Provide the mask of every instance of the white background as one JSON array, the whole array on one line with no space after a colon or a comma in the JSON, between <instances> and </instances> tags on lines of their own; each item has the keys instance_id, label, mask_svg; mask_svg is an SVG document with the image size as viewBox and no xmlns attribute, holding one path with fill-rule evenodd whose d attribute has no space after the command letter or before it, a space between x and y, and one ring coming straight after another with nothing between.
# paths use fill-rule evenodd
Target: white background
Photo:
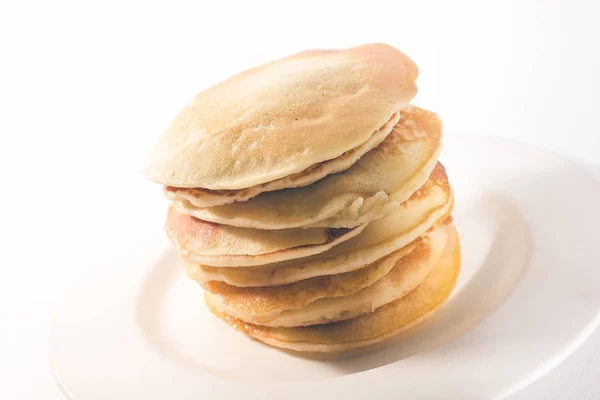
<instances>
[{"instance_id":1,"label":"white background","mask_svg":"<svg viewBox=\"0 0 600 400\"><path fill-rule=\"evenodd\" d=\"M0 2L0 272L0 397L8 399L60 399L47 363L47 337L52 313L66 288L81 271L91 269L97 273L145 229L161 229L161 215L149 215L161 208L161 189L142 180L139 174L146 150L184 104L200 89L246 67L308 48L344 47L375 41L390 43L407 53L420 66L419 94L413 103L440 113L447 135L471 132L510 137L558 151L600 171L600 146L598 120L600 84L600 7L596 1L448 1L276 2L213 2L185 4L166 2L161 6L145 2ZM563 364L513 398L517 399L600 399L600 332L596 334Z\"/></svg>"}]
</instances>

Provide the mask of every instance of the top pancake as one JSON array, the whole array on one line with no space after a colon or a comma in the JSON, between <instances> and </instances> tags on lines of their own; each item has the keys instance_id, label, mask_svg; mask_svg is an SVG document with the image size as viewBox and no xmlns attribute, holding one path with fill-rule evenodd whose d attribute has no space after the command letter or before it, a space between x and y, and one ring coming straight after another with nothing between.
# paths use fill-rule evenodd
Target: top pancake
<instances>
[{"instance_id":1,"label":"top pancake","mask_svg":"<svg viewBox=\"0 0 600 400\"><path fill-rule=\"evenodd\" d=\"M218 190L231 190L247 188L273 181L298 173L325 161L334 159L366 142L413 98L416 93L414 82L417 76L417 69L414 63L400 51L384 44L371 44L343 50L316 50L303 52L241 73L203 91L182 110L151 150L144 172L148 179L169 186Z\"/></svg>"},{"instance_id":2,"label":"top pancake","mask_svg":"<svg viewBox=\"0 0 600 400\"><path fill-rule=\"evenodd\" d=\"M397 113L381 128L372 135L365 143L346 152L339 157L316 164L300 172L272 181L242 189L232 190L212 190L200 188L181 188L169 186L164 187L165 196L174 198L185 197L193 201L196 207L210 207L230 204L236 202L244 202L257 196L262 193L271 192L288 188L304 187L328 175L343 171L350 167L366 153L381 143L390 133L400 117Z\"/></svg>"},{"instance_id":3,"label":"top pancake","mask_svg":"<svg viewBox=\"0 0 600 400\"><path fill-rule=\"evenodd\" d=\"M436 164L441 144L441 122L434 113L409 105L401 114L401 118L392 131L378 147L370 151L350 168L342 173L331 175L309 186L292 190L264 193L247 201L201 209L204 202L202 192L197 189L181 189L173 188L165 190L167 197L175 202L178 210L203 220L234 226L264 229L281 229L301 227L323 227L349 228L374 220L392 212L395 207L406 200L420 187L424 184Z\"/></svg>"}]
</instances>

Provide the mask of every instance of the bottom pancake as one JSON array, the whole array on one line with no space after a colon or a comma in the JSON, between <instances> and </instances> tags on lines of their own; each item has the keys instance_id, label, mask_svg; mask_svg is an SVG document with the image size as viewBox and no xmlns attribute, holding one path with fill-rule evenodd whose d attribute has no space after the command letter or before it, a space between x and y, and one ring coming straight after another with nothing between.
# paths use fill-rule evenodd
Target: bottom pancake
<instances>
[{"instance_id":1,"label":"bottom pancake","mask_svg":"<svg viewBox=\"0 0 600 400\"><path fill-rule=\"evenodd\" d=\"M454 287L460 267L460 245L458 235L454 227L452 227L442 257L421 284L406 296L379 308L375 312L352 319L326 324L303 327L285 328L276 328L250 324L228 315L206 295L205 300L210 310L233 327L249 336L274 346L292 350L310 352L339 352L377 343L417 324L430 315L445 302Z\"/></svg>"}]
</instances>

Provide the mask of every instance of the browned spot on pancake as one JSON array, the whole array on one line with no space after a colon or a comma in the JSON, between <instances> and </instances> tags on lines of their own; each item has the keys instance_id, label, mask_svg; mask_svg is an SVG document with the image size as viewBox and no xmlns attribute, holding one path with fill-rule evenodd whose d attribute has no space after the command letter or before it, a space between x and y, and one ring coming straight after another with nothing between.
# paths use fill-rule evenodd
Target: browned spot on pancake
<instances>
[{"instance_id":1,"label":"browned spot on pancake","mask_svg":"<svg viewBox=\"0 0 600 400\"><path fill-rule=\"evenodd\" d=\"M327 243L331 242L341 237L353 229L349 228L328 228L326 232L327 241L325 242Z\"/></svg>"},{"instance_id":2,"label":"browned spot on pancake","mask_svg":"<svg viewBox=\"0 0 600 400\"><path fill-rule=\"evenodd\" d=\"M442 163L438 162L436 166L433 170L430 175L430 179L437 184L445 187L449 187L448 183L448 179L445 168Z\"/></svg>"},{"instance_id":3,"label":"browned spot on pancake","mask_svg":"<svg viewBox=\"0 0 600 400\"><path fill-rule=\"evenodd\" d=\"M172 204L169 208L167 218L167 224L169 229L176 237L178 242L181 243L185 248L185 244L192 241L209 242L214 238L218 231L218 224L213 223L200 220L194 217L178 212Z\"/></svg>"},{"instance_id":4,"label":"browned spot on pancake","mask_svg":"<svg viewBox=\"0 0 600 400\"><path fill-rule=\"evenodd\" d=\"M256 325L246 323L225 313L225 312L216 308L213 302L207 299L207 294L205 294L205 302L209 308L211 312L224 320L228 324L233 328L251 337L258 338L256 339L266 338L269 336L265 330Z\"/></svg>"},{"instance_id":5,"label":"browned spot on pancake","mask_svg":"<svg viewBox=\"0 0 600 400\"><path fill-rule=\"evenodd\" d=\"M416 201L428 197L432 190L437 187L441 187L444 191L448 193L450 192L450 188L445 169L439 161L431 173L426 183L414 193L412 195L407 201Z\"/></svg>"},{"instance_id":6,"label":"browned spot on pancake","mask_svg":"<svg viewBox=\"0 0 600 400\"><path fill-rule=\"evenodd\" d=\"M401 115L400 121L394 126L391 132L381 144L376 148L371 151L379 153L403 152L405 143L417 140L423 140L429 143L432 152L438 148L441 137L441 123L436 114L419 108L414 106L410 106L400 113Z\"/></svg>"},{"instance_id":7,"label":"browned spot on pancake","mask_svg":"<svg viewBox=\"0 0 600 400\"><path fill-rule=\"evenodd\" d=\"M294 182L302 178L307 175L314 174L312 173L320 172L324 169L324 165L328 163L330 160L327 161L315 164L311 166L299 173L293 174L285 178L286 179L291 181Z\"/></svg>"},{"instance_id":8,"label":"browned spot on pancake","mask_svg":"<svg viewBox=\"0 0 600 400\"><path fill-rule=\"evenodd\" d=\"M409 105L405 110L401 112L401 123L404 119L403 129L401 131L401 136L406 140L415 140L424 138L426 139L439 137L441 130L441 122L435 113L413 106Z\"/></svg>"},{"instance_id":9,"label":"browned spot on pancake","mask_svg":"<svg viewBox=\"0 0 600 400\"><path fill-rule=\"evenodd\" d=\"M426 235L430 233L439 226L442 225L450 224L453 220L452 216L450 214L452 213L454 205L454 201L453 197L451 197L449 206L445 213L433 223L431 227L423 234Z\"/></svg>"},{"instance_id":10,"label":"browned spot on pancake","mask_svg":"<svg viewBox=\"0 0 600 400\"><path fill-rule=\"evenodd\" d=\"M399 260L398 261L390 272L389 276L391 280L391 284L394 286L398 286L405 277L403 275L404 269L416 266L419 266L425 262L430 255L431 251L431 241L427 236L416 239L418 243L414 250Z\"/></svg>"}]
</instances>

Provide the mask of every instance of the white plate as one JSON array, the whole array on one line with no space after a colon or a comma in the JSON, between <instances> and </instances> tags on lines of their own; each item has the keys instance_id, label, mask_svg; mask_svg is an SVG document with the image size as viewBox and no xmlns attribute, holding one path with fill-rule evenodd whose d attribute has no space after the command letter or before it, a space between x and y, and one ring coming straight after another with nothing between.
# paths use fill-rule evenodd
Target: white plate
<instances>
[{"instance_id":1,"label":"white plate","mask_svg":"<svg viewBox=\"0 0 600 400\"><path fill-rule=\"evenodd\" d=\"M427 322L378 347L339 359L294 356L248 339L208 313L203 304L200 287L185 276L159 225L155 235L101 271L90 270L70 292L56 315L50 339L50 357L55 376L67 396L74 399L156 399L243 398L306 399L425 398L482 399L505 397L543 375L581 344L600 322L600 270L597 257L600 220L600 184L577 165L547 151L504 140L460 135L446 138L443 159L456 195L455 219L463 245L463 266L456 289L447 304Z\"/></svg>"}]
</instances>

